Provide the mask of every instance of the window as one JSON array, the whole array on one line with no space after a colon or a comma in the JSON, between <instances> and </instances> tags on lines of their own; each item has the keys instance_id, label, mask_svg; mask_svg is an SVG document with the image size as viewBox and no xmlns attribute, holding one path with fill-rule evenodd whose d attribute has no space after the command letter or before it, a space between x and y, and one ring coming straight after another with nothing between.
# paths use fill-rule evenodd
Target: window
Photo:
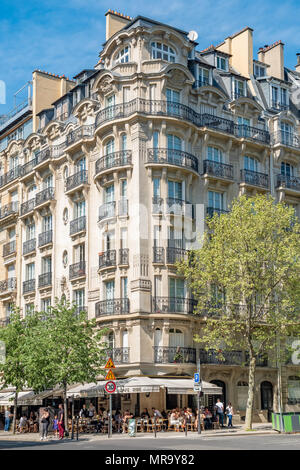
<instances>
[{"instance_id":1,"label":"window","mask_svg":"<svg viewBox=\"0 0 300 470\"><path fill-rule=\"evenodd\" d=\"M130 58L130 50L129 46L125 46L121 51L120 50L115 59L116 64L117 63L125 63L129 62Z\"/></svg>"},{"instance_id":2,"label":"window","mask_svg":"<svg viewBox=\"0 0 300 470\"><path fill-rule=\"evenodd\" d=\"M33 263L31 263L26 265L26 270L25 274L26 278L26 281L35 279L35 264Z\"/></svg>"},{"instance_id":3,"label":"window","mask_svg":"<svg viewBox=\"0 0 300 470\"><path fill-rule=\"evenodd\" d=\"M176 55L174 49L173 49L165 44L158 42L152 42L151 45L151 49L152 59L162 59L174 63L176 59Z\"/></svg>"},{"instance_id":4,"label":"window","mask_svg":"<svg viewBox=\"0 0 300 470\"><path fill-rule=\"evenodd\" d=\"M52 260L51 256L46 257L42 258L42 274L51 273L52 271Z\"/></svg>"},{"instance_id":5,"label":"window","mask_svg":"<svg viewBox=\"0 0 300 470\"><path fill-rule=\"evenodd\" d=\"M259 163L255 158L247 156L244 156L244 168L245 170L258 172L259 168Z\"/></svg>"},{"instance_id":6,"label":"window","mask_svg":"<svg viewBox=\"0 0 300 470\"><path fill-rule=\"evenodd\" d=\"M234 98L236 99L242 96L245 96L245 84L244 82L240 80L234 79L233 82L233 90Z\"/></svg>"},{"instance_id":7,"label":"window","mask_svg":"<svg viewBox=\"0 0 300 470\"><path fill-rule=\"evenodd\" d=\"M288 379L288 404L300 404L300 376L289 376Z\"/></svg>"},{"instance_id":8,"label":"window","mask_svg":"<svg viewBox=\"0 0 300 470\"><path fill-rule=\"evenodd\" d=\"M113 349L115 346L115 340L114 333L115 332L111 331L108 336L108 345L109 349Z\"/></svg>"},{"instance_id":9,"label":"window","mask_svg":"<svg viewBox=\"0 0 300 470\"><path fill-rule=\"evenodd\" d=\"M260 65L256 64L254 64L253 69L254 76L257 78L261 77L265 77L266 75L266 68Z\"/></svg>"},{"instance_id":10,"label":"window","mask_svg":"<svg viewBox=\"0 0 300 470\"><path fill-rule=\"evenodd\" d=\"M77 307L78 311L80 311L80 308L83 308L85 304L85 294L84 289L79 289L81 290L75 290L73 295L73 299Z\"/></svg>"},{"instance_id":11,"label":"window","mask_svg":"<svg viewBox=\"0 0 300 470\"><path fill-rule=\"evenodd\" d=\"M183 347L184 345L184 335L182 331L178 329L170 329L169 332L169 346L172 347Z\"/></svg>"},{"instance_id":12,"label":"window","mask_svg":"<svg viewBox=\"0 0 300 470\"><path fill-rule=\"evenodd\" d=\"M169 309L170 307L170 312L182 312L184 311L185 289L185 284L183 279L173 278L169 278L169 296L170 300L169 302L170 304Z\"/></svg>"},{"instance_id":13,"label":"window","mask_svg":"<svg viewBox=\"0 0 300 470\"><path fill-rule=\"evenodd\" d=\"M76 170L77 172L81 172L86 170L86 160L84 156L83 158L79 159L76 163Z\"/></svg>"},{"instance_id":14,"label":"window","mask_svg":"<svg viewBox=\"0 0 300 470\"><path fill-rule=\"evenodd\" d=\"M167 110L168 114L179 116L180 106L179 107L180 100L180 93L172 89L167 89L166 91L167 105Z\"/></svg>"},{"instance_id":15,"label":"window","mask_svg":"<svg viewBox=\"0 0 300 470\"><path fill-rule=\"evenodd\" d=\"M221 70L226 71L228 70L228 59L224 57L220 56L217 56L217 68Z\"/></svg>"},{"instance_id":16,"label":"window","mask_svg":"<svg viewBox=\"0 0 300 470\"><path fill-rule=\"evenodd\" d=\"M200 85L209 85L210 83L210 74L208 69L202 67L198 67L198 80Z\"/></svg>"},{"instance_id":17,"label":"window","mask_svg":"<svg viewBox=\"0 0 300 470\"><path fill-rule=\"evenodd\" d=\"M41 311L46 312L46 313L50 310L51 304L51 298L45 298L47 299L42 299L41 304Z\"/></svg>"},{"instance_id":18,"label":"window","mask_svg":"<svg viewBox=\"0 0 300 470\"><path fill-rule=\"evenodd\" d=\"M48 215L43 217L42 222L43 232L51 231L52 229L52 215Z\"/></svg>"},{"instance_id":19,"label":"window","mask_svg":"<svg viewBox=\"0 0 300 470\"><path fill-rule=\"evenodd\" d=\"M207 159L218 163L222 163L223 161L223 155L221 150L217 148L208 146L207 149Z\"/></svg>"},{"instance_id":20,"label":"window","mask_svg":"<svg viewBox=\"0 0 300 470\"><path fill-rule=\"evenodd\" d=\"M281 133L282 143L286 144L287 145L291 145L293 142L294 129L293 128L290 124L283 122L281 122Z\"/></svg>"},{"instance_id":21,"label":"window","mask_svg":"<svg viewBox=\"0 0 300 470\"><path fill-rule=\"evenodd\" d=\"M238 133L240 137L250 137L250 126L251 122L250 119L238 116L240 117L236 118L238 119Z\"/></svg>"},{"instance_id":22,"label":"window","mask_svg":"<svg viewBox=\"0 0 300 470\"><path fill-rule=\"evenodd\" d=\"M182 182L172 181L168 180L168 198L172 199L176 199L182 201L183 195L183 186Z\"/></svg>"},{"instance_id":23,"label":"window","mask_svg":"<svg viewBox=\"0 0 300 470\"><path fill-rule=\"evenodd\" d=\"M30 315L32 312L33 314L34 308L34 304L32 303L28 303L30 304L26 304L25 307L25 316Z\"/></svg>"},{"instance_id":24,"label":"window","mask_svg":"<svg viewBox=\"0 0 300 470\"><path fill-rule=\"evenodd\" d=\"M114 200L114 186L113 184L111 185L106 187L105 190L105 195L104 193L105 199L105 203L112 203Z\"/></svg>"},{"instance_id":25,"label":"window","mask_svg":"<svg viewBox=\"0 0 300 470\"><path fill-rule=\"evenodd\" d=\"M126 134L122 134L121 139L121 146L123 151L126 151L127 149L127 136Z\"/></svg>"},{"instance_id":26,"label":"window","mask_svg":"<svg viewBox=\"0 0 300 470\"><path fill-rule=\"evenodd\" d=\"M126 277L122 277L121 280L121 297L123 298L127 298L128 296L128 278Z\"/></svg>"},{"instance_id":27,"label":"window","mask_svg":"<svg viewBox=\"0 0 300 470\"><path fill-rule=\"evenodd\" d=\"M290 163L286 162L282 162L281 165L281 175L285 176L285 177L289 178L294 176L294 168Z\"/></svg>"},{"instance_id":28,"label":"window","mask_svg":"<svg viewBox=\"0 0 300 470\"><path fill-rule=\"evenodd\" d=\"M86 207L85 200L81 200L83 201L76 202L74 208L74 219L76 219L85 216L85 211Z\"/></svg>"},{"instance_id":29,"label":"window","mask_svg":"<svg viewBox=\"0 0 300 470\"><path fill-rule=\"evenodd\" d=\"M223 210L224 206L224 197L223 193L221 193L213 191L209 191L208 194L208 207L211 208L218 210Z\"/></svg>"},{"instance_id":30,"label":"window","mask_svg":"<svg viewBox=\"0 0 300 470\"><path fill-rule=\"evenodd\" d=\"M45 189L52 188L53 186L53 175L51 174L47 176L43 181L43 189Z\"/></svg>"}]
</instances>

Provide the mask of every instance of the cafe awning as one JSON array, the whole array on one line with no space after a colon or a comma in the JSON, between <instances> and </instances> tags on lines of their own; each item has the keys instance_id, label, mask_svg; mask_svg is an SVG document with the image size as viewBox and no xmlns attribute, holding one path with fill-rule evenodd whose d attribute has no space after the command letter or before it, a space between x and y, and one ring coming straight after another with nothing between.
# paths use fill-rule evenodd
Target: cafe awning
<instances>
[{"instance_id":1,"label":"cafe awning","mask_svg":"<svg viewBox=\"0 0 300 470\"><path fill-rule=\"evenodd\" d=\"M36 393L32 390L23 391L18 393L18 403L17 401L18 406L23 406L32 405L41 406L43 403L43 399L44 399L50 396L60 396L60 392L58 395L58 390L46 390L40 393ZM4 392L0 393L0 406L10 406L14 405L15 392L12 390L8 392Z\"/></svg>"}]
</instances>

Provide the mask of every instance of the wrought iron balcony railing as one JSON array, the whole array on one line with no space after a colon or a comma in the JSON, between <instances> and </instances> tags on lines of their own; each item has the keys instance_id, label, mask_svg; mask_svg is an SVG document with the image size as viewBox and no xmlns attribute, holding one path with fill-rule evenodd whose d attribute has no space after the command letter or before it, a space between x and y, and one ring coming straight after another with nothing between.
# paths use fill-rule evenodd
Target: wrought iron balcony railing
<instances>
[{"instance_id":1,"label":"wrought iron balcony railing","mask_svg":"<svg viewBox=\"0 0 300 470\"><path fill-rule=\"evenodd\" d=\"M88 184L88 171L86 170L81 170L76 173L68 177L66 181L66 191L69 191L83 184Z\"/></svg>"},{"instance_id":2,"label":"wrought iron balcony railing","mask_svg":"<svg viewBox=\"0 0 300 470\"><path fill-rule=\"evenodd\" d=\"M220 352L213 350L208 351L204 350L199 350L200 362L203 364L211 364L234 365L242 365L243 361L245 364L245 358L242 351L224 351Z\"/></svg>"},{"instance_id":3,"label":"wrought iron balcony railing","mask_svg":"<svg viewBox=\"0 0 300 470\"><path fill-rule=\"evenodd\" d=\"M24 281L23 284L23 294L29 293L30 292L35 291L35 279L29 279L31 280Z\"/></svg>"},{"instance_id":4,"label":"wrought iron balcony railing","mask_svg":"<svg viewBox=\"0 0 300 470\"><path fill-rule=\"evenodd\" d=\"M130 150L123 150L117 152L111 153L98 159L96 163L95 169L96 175L104 171L112 168L125 166L133 164L132 163L132 151Z\"/></svg>"},{"instance_id":5,"label":"wrought iron balcony railing","mask_svg":"<svg viewBox=\"0 0 300 470\"><path fill-rule=\"evenodd\" d=\"M163 212L163 199L160 197L154 196L152 199L152 210L153 214L159 214Z\"/></svg>"},{"instance_id":6,"label":"wrought iron balcony railing","mask_svg":"<svg viewBox=\"0 0 300 470\"><path fill-rule=\"evenodd\" d=\"M11 255L16 252L16 241L14 240L10 242L3 245L3 257L6 257Z\"/></svg>"},{"instance_id":7,"label":"wrought iron balcony railing","mask_svg":"<svg viewBox=\"0 0 300 470\"><path fill-rule=\"evenodd\" d=\"M216 162L209 160L204 160L203 163L203 174L211 175L217 177L228 179L233 179L233 165L232 165Z\"/></svg>"},{"instance_id":8,"label":"wrought iron balcony railing","mask_svg":"<svg viewBox=\"0 0 300 470\"><path fill-rule=\"evenodd\" d=\"M35 166L36 166L37 162L36 158L34 156L34 158L26 163L20 167L20 177L21 177L25 176L33 171Z\"/></svg>"},{"instance_id":9,"label":"wrought iron balcony railing","mask_svg":"<svg viewBox=\"0 0 300 470\"><path fill-rule=\"evenodd\" d=\"M4 293L4 292L16 290L17 286L17 280L14 276L13 278L9 278L3 281L0 281L0 293Z\"/></svg>"},{"instance_id":10,"label":"wrought iron balcony railing","mask_svg":"<svg viewBox=\"0 0 300 470\"><path fill-rule=\"evenodd\" d=\"M167 264L174 264L181 261L186 260L188 256L188 250L182 248L174 247L167 247L166 252L166 260Z\"/></svg>"},{"instance_id":11,"label":"wrought iron balcony railing","mask_svg":"<svg viewBox=\"0 0 300 470\"><path fill-rule=\"evenodd\" d=\"M209 79L207 78L201 78L203 79L195 80L195 81L192 86L192 88L196 89L203 86L209 86L211 84Z\"/></svg>"},{"instance_id":12,"label":"wrought iron balcony railing","mask_svg":"<svg viewBox=\"0 0 300 470\"><path fill-rule=\"evenodd\" d=\"M52 148L50 147L48 147L44 149L39 151L35 156L35 161L36 159L35 166L36 166L52 157Z\"/></svg>"},{"instance_id":13,"label":"wrought iron balcony railing","mask_svg":"<svg viewBox=\"0 0 300 470\"><path fill-rule=\"evenodd\" d=\"M16 166L18 167L13 168L3 175L0 176L0 187L1 187L16 179L20 176L20 171L21 167L20 166Z\"/></svg>"},{"instance_id":14,"label":"wrought iron balcony railing","mask_svg":"<svg viewBox=\"0 0 300 470\"><path fill-rule=\"evenodd\" d=\"M34 210L35 206L35 198L33 198L21 204L21 215L24 215Z\"/></svg>"},{"instance_id":15,"label":"wrought iron balcony railing","mask_svg":"<svg viewBox=\"0 0 300 470\"><path fill-rule=\"evenodd\" d=\"M52 272L49 272L39 275L38 281L39 288L52 285Z\"/></svg>"},{"instance_id":16,"label":"wrought iron balcony railing","mask_svg":"<svg viewBox=\"0 0 300 470\"><path fill-rule=\"evenodd\" d=\"M234 129L234 135L237 137L247 138L248 139L257 141L265 144L269 144L270 142L270 136L269 132L263 129L257 128L243 124L235 124Z\"/></svg>"},{"instance_id":17,"label":"wrought iron balcony railing","mask_svg":"<svg viewBox=\"0 0 300 470\"><path fill-rule=\"evenodd\" d=\"M107 251L100 254L99 255L99 269L103 269L101 268L116 266L116 250L107 250Z\"/></svg>"},{"instance_id":18,"label":"wrought iron balcony railing","mask_svg":"<svg viewBox=\"0 0 300 470\"><path fill-rule=\"evenodd\" d=\"M196 348L181 347L181 346L174 347L154 346L154 363L165 364L170 364L175 363L186 364L190 363L195 364L196 362Z\"/></svg>"},{"instance_id":19,"label":"wrought iron balcony railing","mask_svg":"<svg viewBox=\"0 0 300 470\"><path fill-rule=\"evenodd\" d=\"M277 188L281 187L291 189L298 191L300 191L300 179L299 177L289 176L279 174L278 176L277 174L277 182L276 186Z\"/></svg>"},{"instance_id":20,"label":"wrought iron balcony railing","mask_svg":"<svg viewBox=\"0 0 300 470\"><path fill-rule=\"evenodd\" d=\"M250 170L243 169L240 173L241 173L241 182L256 186L257 186L268 189L269 187L269 178L267 174L262 173Z\"/></svg>"},{"instance_id":21,"label":"wrought iron balcony railing","mask_svg":"<svg viewBox=\"0 0 300 470\"><path fill-rule=\"evenodd\" d=\"M41 232L43 233L39 234L38 241L38 246L40 247L44 246L53 242L53 231L51 230L47 230L49 231Z\"/></svg>"},{"instance_id":22,"label":"wrought iron balcony railing","mask_svg":"<svg viewBox=\"0 0 300 470\"><path fill-rule=\"evenodd\" d=\"M26 255L34 251L35 251L36 247L36 239L30 239L32 240L25 241L23 244L23 255Z\"/></svg>"},{"instance_id":23,"label":"wrought iron balcony railing","mask_svg":"<svg viewBox=\"0 0 300 470\"><path fill-rule=\"evenodd\" d=\"M112 359L114 363L118 364L129 363L129 354L130 348L128 347L122 347L118 348L109 348L106 350L107 358L111 358Z\"/></svg>"},{"instance_id":24,"label":"wrought iron balcony railing","mask_svg":"<svg viewBox=\"0 0 300 470\"><path fill-rule=\"evenodd\" d=\"M82 139L86 137L92 137L94 133L94 125L86 125L78 128L72 131L67 135L66 140L66 145L67 147Z\"/></svg>"},{"instance_id":25,"label":"wrought iron balcony railing","mask_svg":"<svg viewBox=\"0 0 300 470\"><path fill-rule=\"evenodd\" d=\"M18 214L19 206L18 202L12 202L4 206L0 209L0 219L3 219L11 215L16 215Z\"/></svg>"},{"instance_id":26,"label":"wrought iron balcony railing","mask_svg":"<svg viewBox=\"0 0 300 470\"><path fill-rule=\"evenodd\" d=\"M99 208L99 218L98 220L100 221L106 218L116 217L116 202L114 201L103 204Z\"/></svg>"},{"instance_id":27,"label":"wrought iron balcony railing","mask_svg":"<svg viewBox=\"0 0 300 470\"><path fill-rule=\"evenodd\" d=\"M114 299L101 301L96 303L95 306L95 313L96 317L98 317L102 315L116 315L125 314L129 313L130 309L130 305L129 300L128 298L121 298L117 299Z\"/></svg>"},{"instance_id":28,"label":"wrought iron balcony railing","mask_svg":"<svg viewBox=\"0 0 300 470\"><path fill-rule=\"evenodd\" d=\"M177 198L172 198L168 197L167 199L166 197L166 213L169 214L186 216L192 218L194 218L194 206L188 202Z\"/></svg>"},{"instance_id":29,"label":"wrought iron balcony railing","mask_svg":"<svg viewBox=\"0 0 300 470\"><path fill-rule=\"evenodd\" d=\"M84 261L80 261L80 262L73 264L69 266L69 279L71 280L80 277L86 276L86 262Z\"/></svg>"},{"instance_id":30,"label":"wrought iron balcony railing","mask_svg":"<svg viewBox=\"0 0 300 470\"><path fill-rule=\"evenodd\" d=\"M295 148L300 149L300 136L292 132L282 131L280 130L271 134L271 141L272 145L281 144L286 146Z\"/></svg>"},{"instance_id":31,"label":"wrought iron balcony railing","mask_svg":"<svg viewBox=\"0 0 300 470\"><path fill-rule=\"evenodd\" d=\"M52 187L48 187L50 188L45 188L45 189L36 194L35 202L35 206L38 206L46 202L50 201L54 199L54 188Z\"/></svg>"},{"instance_id":32,"label":"wrought iron balcony railing","mask_svg":"<svg viewBox=\"0 0 300 470\"><path fill-rule=\"evenodd\" d=\"M276 110L279 111L288 110L289 108L289 104L285 103L282 103L275 100L272 100L271 103L271 108Z\"/></svg>"},{"instance_id":33,"label":"wrought iron balcony railing","mask_svg":"<svg viewBox=\"0 0 300 470\"><path fill-rule=\"evenodd\" d=\"M163 247L159 247L155 246L157 247L153 247L153 263L162 264L166 263L165 262L165 250Z\"/></svg>"},{"instance_id":34,"label":"wrought iron balcony railing","mask_svg":"<svg viewBox=\"0 0 300 470\"><path fill-rule=\"evenodd\" d=\"M124 249L126 248L122 249L119 249L119 265L129 266L129 250L128 248Z\"/></svg>"},{"instance_id":35,"label":"wrought iron balcony railing","mask_svg":"<svg viewBox=\"0 0 300 470\"><path fill-rule=\"evenodd\" d=\"M82 216L80 217L75 219L70 222L70 235L73 235L82 231L85 231L86 229L86 216Z\"/></svg>"},{"instance_id":36,"label":"wrought iron balcony railing","mask_svg":"<svg viewBox=\"0 0 300 470\"><path fill-rule=\"evenodd\" d=\"M156 313L177 313L192 314L196 306L196 301L190 298L172 297L153 297L153 311Z\"/></svg>"},{"instance_id":37,"label":"wrought iron balcony railing","mask_svg":"<svg viewBox=\"0 0 300 470\"><path fill-rule=\"evenodd\" d=\"M215 213L219 215L224 214L229 212L228 210L220 209L222 208L207 207L207 213L208 217L213 217Z\"/></svg>"},{"instance_id":38,"label":"wrought iron balcony railing","mask_svg":"<svg viewBox=\"0 0 300 470\"><path fill-rule=\"evenodd\" d=\"M156 164L168 164L181 167L186 169L190 169L198 172L198 159L193 155L188 153L181 150L170 149L164 148L159 148L155 149L148 149L147 159L146 163Z\"/></svg>"}]
</instances>

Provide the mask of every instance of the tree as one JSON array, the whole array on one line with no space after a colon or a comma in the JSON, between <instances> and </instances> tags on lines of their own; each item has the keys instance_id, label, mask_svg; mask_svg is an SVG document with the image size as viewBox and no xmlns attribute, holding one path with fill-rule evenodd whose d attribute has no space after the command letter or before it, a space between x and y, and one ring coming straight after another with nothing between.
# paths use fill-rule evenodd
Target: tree
<instances>
[{"instance_id":1,"label":"tree","mask_svg":"<svg viewBox=\"0 0 300 470\"><path fill-rule=\"evenodd\" d=\"M204 235L201 248L192 252L188 260L180 265L179 272L185 276L198 304L195 313L205 317L204 327L195 340L206 345L206 349L212 348L219 350L220 358L224 357L222 351L225 346L227 350L241 349L247 353L249 369L249 388L246 412L246 428L252 429L252 421L256 363L264 353L269 353L275 350L278 338L285 339L289 334L299 334L300 280L300 228L293 209L281 203L276 204L273 198L265 196L249 198L243 196L234 201L230 212L221 216L215 215L206 221L208 228Z\"/></svg>"},{"instance_id":2,"label":"tree","mask_svg":"<svg viewBox=\"0 0 300 470\"><path fill-rule=\"evenodd\" d=\"M44 319L31 331L30 340L33 352L27 354L29 358L26 371L30 385L37 391L58 386L63 387L63 394L65 421L65 429L68 430L67 404L67 389L69 385L76 383L96 382L99 375L103 373L103 365L106 357L105 344L100 342L106 330L98 330L95 319L88 320L85 312L76 313L76 307L63 299L57 300L54 307L50 307L47 313L42 313Z\"/></svg>"},{"instance_id":3,"label":"tree","mask_svg":"<svg viewBox=\"0 0 300 470\"><path fill-rule=\"evenodd\" d=\"M28 348L29 335L32 330L38 323L38 315L34 312L22 319L19 309L14 307L10 317L9 322L5 327L0 329L0 340L4 342L5 346L5 359L3 363L0 363L0 371L2 388L15 387L13 422L13 433L15 433L15 428L18 399L18 395L24 388L28 387L28 383L26 375L26 369L28 358L27 354Z\"/></svg>"}]
</instances>

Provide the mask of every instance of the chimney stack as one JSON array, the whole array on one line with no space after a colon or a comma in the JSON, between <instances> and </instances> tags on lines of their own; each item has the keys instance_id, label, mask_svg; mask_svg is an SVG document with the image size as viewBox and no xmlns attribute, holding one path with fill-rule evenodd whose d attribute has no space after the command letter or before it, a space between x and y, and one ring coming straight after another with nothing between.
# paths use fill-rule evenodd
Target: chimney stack
<instances>
[{"instance_id":1,"label":"chimney stack","mask_svg":"<svg viewBox=\"0 0 300 470\"><path fill-rule=\"evenodd\" d=\"M295 67L295 70L300 73L300 53L298 53L296 54L297 58L297 63Z\"/></svg>"}]
</instances>

